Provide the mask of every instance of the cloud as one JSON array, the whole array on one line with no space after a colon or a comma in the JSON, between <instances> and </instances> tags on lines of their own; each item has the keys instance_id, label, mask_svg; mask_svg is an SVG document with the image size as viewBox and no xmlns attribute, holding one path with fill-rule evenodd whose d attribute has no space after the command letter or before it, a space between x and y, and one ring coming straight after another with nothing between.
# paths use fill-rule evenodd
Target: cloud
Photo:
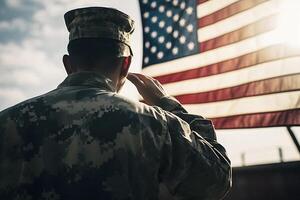
<instances>
[{"instance_id":1,"label":"cloud","mask_svg":"<svg viewBox=\"0 0 300 200\"><path fill-rule=\"evenodd\" d=\"M46 52L40 51L37 47L39 43L37 42L39 41L29 40L24 40L22 43L18 44L16 43L0 44L1 53L0 55L0 59L1 65L13 67L11 68L20 68L29 67L34 70L38 70L41 66L45 65L49 66L53 66L53 63L47 59L47 57Z\"/></svg>"},{"instance_id":2,"label":"cloud","mask_svg":"<svg viewBox=\"0 0 300 200\"><path fill-rule=\"evenodd\" d=\"M28 27L28 23L26 23L26 21L20 18L14 18L14 19L7 21L0 21L0 31L8 31L15 30L24 32L27 28Z\"/></svg>"},{"instance_id":3,"label":"cloud","mask_svg":"<svg viewBox=\"0 0 300 200\"><path fill-rule=\"evenodd\" d=\"M13 31L26 32L26 34L19 42L8 40L0 44L0 109L7 107L26 99L46 92L53 89L63 80L66 75L63 69L61 61L61 57L64 52L68 35L66 30L64 30L63 18L59 11L63 12L63 9L53 3L31 3L36 0L26 2L33 5L42 4L41 8L32 12L31 17L25 20L20 16L4 21L0 21L0 31ZM21 10L23 5L21 1L13 0L6 0L6 5L10 8ZM61 17L61 23L57 20Z\"/></svg>"},{"instance_id":4,"label":"cloud","mask_svg":"<svg viewBox=\"0 0 300 200\"><path fill-rule=\"evenodd\" d=\"M26 97L26 95L21 91L17 89L5 88L0 88L0 109L3 109L9 106L11 106L18 102L19 102L23 101Z\"/></svg>"},{"instance_id":5,"label":"cloud","mask_svg":"<svg viewBox=\"0 0 300 200\"><path fill-rule=\"evenodd\" d=\"M21 7L22 3L22 1L20 0L5 0L6 5L10 8L17 8Z\"/></svg>"},{"instance_id":6,"label":"cloud","mask_svg":"<svg viewBox=\"0 0 300 200\"><path fill-rule=\"evenodd\" d=\"M39 44L38 41L32 40L26 40L19 44L12 43L4 44L0 44L0 66L1 64L0 72L1 76L0 83L0 103L0 110L8 106L30 97L35 96L53 89L62 81L65 75L63 68L58 65L58 61L51 60L48 56L47 52L43 51L38 48ZM9 93L10 90L15 92Z\"/></svg>"},{"instance_id":7,"label":"cloud","mask_svg":"<svg viewBox=\"0 0 300 200\"><path fill-rule=\"evenodd\" d=\"M26 87L33 87L40 86L38 85L42 83L41 82L40 78L37 77L40 76L31 70L15 70L8 73L4 73L1 77L0 83L3 87L4 86L6 85L10 87L13 86L17 86L21 88L25 86Z\"/></svg>"},{"instance_id":8,"label":"cloud","mask_svg":"<svg viewBox=\"0 0 300 200\"><path fill-rule=\"evenodd\" d=\"M46 92L53 89L63 80L66 75L63 69L61 59L62 55L66 52L66 48L68 41L68 32L65 26L63 16L65 12L71 9L87 6L103 6L116 7L112 4L118 5L119 1L116 0L106 1L60 0L43 1L37 0L30 0L26 1L16 0L6 0L7 6L12 9L3 10L6 12L16 12L31 6L37 8L32 10L29 16L22 18L22 15L16 15L17 17L4 21L0 21L0 30L25 32L18 41L9 39L0 44L0 110L6 107L14 104L20 101ZM133 94L134 86L128 87L126 83L126 88L122 91L129 91ZM5 37L9 37L8 33Z\"/></svg>"}]
</instances>

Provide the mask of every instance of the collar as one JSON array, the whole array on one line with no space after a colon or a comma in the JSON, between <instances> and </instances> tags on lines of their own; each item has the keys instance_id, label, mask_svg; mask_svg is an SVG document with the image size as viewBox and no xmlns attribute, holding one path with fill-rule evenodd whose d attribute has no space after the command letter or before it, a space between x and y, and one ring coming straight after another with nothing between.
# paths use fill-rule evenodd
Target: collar
<instances>
[{"instance_id":1,"label":"collar","mask_svg":"<svg viewBox=\"0 0 300 200\"><path fill-rule=\"evenodd\" d=\"M79 72L68 75L66 79L57 87L59 88L73 86L82 86L98 88L106 90L113 92L117 91L116 90L113 85L112 80L96 72L92 72L86 71L84 72Z\"/></svg>"}]
</instances>

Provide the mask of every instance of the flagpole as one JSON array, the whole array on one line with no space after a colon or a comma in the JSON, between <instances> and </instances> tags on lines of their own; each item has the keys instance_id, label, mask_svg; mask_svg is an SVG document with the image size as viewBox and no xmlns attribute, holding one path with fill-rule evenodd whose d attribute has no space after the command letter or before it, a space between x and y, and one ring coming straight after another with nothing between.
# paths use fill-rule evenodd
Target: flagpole
<instances>
[{"instance_id":1,"label":"flagpole","mask_svg":"<svg viewBox=\"0 0 300 200\"><path fill-rule=\"evenodd\" d=\"M300 145L295 135L290 126L285 127L287 128L287 130L289 133L297 149L300 155Z\"/></svg>"}]
</instances>

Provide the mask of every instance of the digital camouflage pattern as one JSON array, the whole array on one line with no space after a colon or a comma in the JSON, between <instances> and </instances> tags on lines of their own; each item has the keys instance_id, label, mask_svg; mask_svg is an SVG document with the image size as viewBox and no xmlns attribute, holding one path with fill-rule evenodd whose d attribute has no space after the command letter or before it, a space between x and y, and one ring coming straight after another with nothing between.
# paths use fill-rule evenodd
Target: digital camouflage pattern
<instances>
[{"instance_id":1,"label":"digital camouflage pattern","mask_svg":"<svg viewBox=\"0 0 300 200\"><path fill-rule=\"evenodd\" d=\"M66 25L69 32L69 40L72 40L86 38L100 38L113 39L122 42L127 45L122 46L121 45L122 51L120 56L127 56L132 55L132 51L130 45L131 34L133 33L135 28L133 20L126 14L118 10L112 8L98 7L88 7L86 8L81 8L69 11L64 15ZM130 48L125 48L126 46Z\"/></svg>"},{"instance_id":2,"label":"digital camouflage pattern","mask_svg":"<svg viewBox=\"0 0 300 200\"><path fill-rule=\"evenodd\" d=\"M58 88L48 93L21 103L5 110L0 113L0 199L7 200L81 200L86 199L147 200L166 199L172 196L176 199L217 199L223 196L229 188L231 183L231 173L230 162L225 153L225 149L217 143L213 127L210 121L198 116L188 114L179 103L171 98L162 98L160 106L149 106L142 103L132 101L115 93L110 81L98 74L90 72L80 72L68 76Z\"/></svg>"}]
</instances>

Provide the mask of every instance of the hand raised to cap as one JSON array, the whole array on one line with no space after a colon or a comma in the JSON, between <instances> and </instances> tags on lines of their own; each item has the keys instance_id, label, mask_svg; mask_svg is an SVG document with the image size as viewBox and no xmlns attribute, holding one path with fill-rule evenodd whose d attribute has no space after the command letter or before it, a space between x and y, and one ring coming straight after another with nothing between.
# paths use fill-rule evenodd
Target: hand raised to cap
<instances>
[{"instance_id":1,"label":"hand raised to cap","mask_svg":"<svg viewBox=\"0 0 300 200\"><path fill-rule=\"evenodd\" d=\"M147 76L137 73L129 73L127 77L127 79L133 83L136 87L138 91L148 105L158 105L159 101L162 97L168 96L159 81L151 77Z\"/></svg>"}]
</instances>

